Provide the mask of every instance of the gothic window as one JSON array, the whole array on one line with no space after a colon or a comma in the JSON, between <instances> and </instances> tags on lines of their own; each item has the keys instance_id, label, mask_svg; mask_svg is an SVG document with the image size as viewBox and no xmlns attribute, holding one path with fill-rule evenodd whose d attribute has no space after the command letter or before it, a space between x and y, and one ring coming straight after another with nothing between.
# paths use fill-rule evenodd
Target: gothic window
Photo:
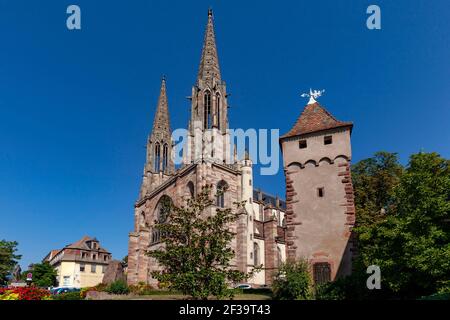
<instances>
[{"instance_id":1,"label":"gothic window","mask_svg":"<svg viewBox=\"0 0 450 320\"><path fill-rule=\"evenodd\" d=\"M160 144L158 143L155 144L154 162L154 168L155 172L159 172L160 170Z\"/></svg>"},{"instance_id":2,"label":"gothic window","mask_svg":"<svg viewBox=\"0 0 450 320\"><path fill-rule=\"evenodd\" d=\"M228 187L228 185L225 181L221 180L217 185L216 204L217 207L224 208L225 206L225 193Z\"/></svg>"},{"instance_id":3,"label":"gothic window","mask_svg":"<svg viewBox=\"0 0 450 320\"><path fill-rule=\"evenodd\" d=\"M254 265L257 266L260 264L260 251L259 246L255 241L254 245L253 256L254 261Z\"/></svg>"},{"instance_id":4,"label":"gothic window","mask_svg":"<svg viewBox=\"0 0 450 320\"><path fill-rule=\"evenodd\" d=\"M332 281L331 280L331 268L329 263L315 263L313 267L314 281L315 284L321 284Z\"/></svg>"},{"instance_id":5,"label":"gothic window","mask_svg":"<svg viewBox=\"0 0 450 320\"><path fill-rule=\"evenodd\" d=\"M220 119L221 114L220 116L221 104L220 106L221 100L220 95L218 92L216 95L216 109L217 121L217 125L220 130L220 120L221 118Z\"/></svg>"},{"instance_id":6,"label":"gothic window","mask_svg":"<svg viewBox=\"0 0 450 320\"><path fill-rule=\"evenodd\" d=\"M195 192L194 185L192 181L190 181L187 185L187 186L189 193L190 197L193 198L194 198L195 194Z\"/></svg>"},{"instance_id":7,"label":"gothic window","mask_svg":"<svg viewBox=\"0 0 450 320\"><path fill-rule=\"evenodd\" d=\"M211 106L211 95L209 91L206 91L204 97L204 129L210 129L212 125L212 121L211 117L212 113Z\"/></svg>"},{"instance_id":8,"label":"gothic window","mask_svg":"<svg viewBox=\"0 0 450 320\"><path fill-rule=\"evenodd\" d=\"M172 205L172 200L169 196L165 195L163 195L160 199L157 205L155 210L156 224L161 224L166 222L170 213L170 212ZM152 234L152 243L156 243L161 241L161 234L160 230L156 227L153 227Z\"/></svg>"},{"instance_id":9,"label":"gothic window","mask_svg":"<svg viewBox=\"0 0 450 320\"><path fill-rule=\"evenodd\" d=\"M277 261L278 263L278 267L280 267L282 263L282 255L280 247L277 247L277 255L278 261Z\"/></svg>"},{"instance_id":10,"label":"gothic window","mask_svg":"<svg viewBox=\"0 0 450 320\"><path fill-rule=\"evenodd\" d=\"M156 214L157 220L158 223L162 223L166 222L172 205L172 200L169 196L165 195L163 195L159 201L157 207L156 211L157 210Z\"/></svg>"},{"instance_id":11,"label":"gothic window","mask_svg":"<svg viewBox=\"0 0 450 320\"><path fill-rule=\"evenodd\" d=\"M166 144L164 144L163 149L163 164L162 171L166 171L168 166L168 145Z\"/></svg>"}]
</instances>

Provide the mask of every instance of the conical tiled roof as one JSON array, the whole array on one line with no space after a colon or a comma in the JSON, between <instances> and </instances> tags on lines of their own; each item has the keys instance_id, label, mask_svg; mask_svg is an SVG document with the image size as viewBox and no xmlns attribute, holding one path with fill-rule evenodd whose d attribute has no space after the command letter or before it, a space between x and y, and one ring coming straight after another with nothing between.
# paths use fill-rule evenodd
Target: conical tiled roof
<instances>
[{"instance_id":1,"label":"conical tiled roof","mask_svg":"<svg viewBox=\"0 0 450 320\"><path fill-rule=\"evenodd\" d=\"M323 107L316 102L307 105L304 109L300 116L290 131L286 134L281 137L281 139L325 130L341 127L351 127L353 126L352 122L343 122L338 120L334 117Z\"/></svg>"}]
</instances>

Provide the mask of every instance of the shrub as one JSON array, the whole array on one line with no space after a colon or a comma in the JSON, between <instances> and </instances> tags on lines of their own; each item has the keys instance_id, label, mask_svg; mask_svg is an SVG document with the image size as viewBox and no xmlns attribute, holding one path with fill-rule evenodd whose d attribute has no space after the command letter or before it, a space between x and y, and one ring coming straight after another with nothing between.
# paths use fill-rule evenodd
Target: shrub
<instances>
[{"instance_id":1,"label":"shrub","mask_svg":"<svg viewBox=\"0 0 450 320\"><path fill-rule=\"evenodd\" d=\"M295 262L289 262L282 264L274 278L272 287L273 293L273 298L277 300L303 300L312 298L311 289L311 280L308 268L308 263L303 260Z\"/></svg>"},{"instance_id":2,"label":"shrub","mask_svg":"<svg viewBox=\"0 0 450 320\"><path fill-rule=\"evenodd\" d=\"M68 293L64 293L56 295L53 296L53 300L82 300L81 292L66 292Z\"/></svg>"},{"instance_id":3,"label":"shrub","mask_svg":"<svg viewBox=\"0 0 450 320\"><path fill-rule=\"evenodd\" d=\"M93 290L101 292L105 292L107 291L109 287L108 285L103 283L100 283L95 286L90 288L89 288L88 292L89 291Z\"/></svg>"},{"instance_id":4,"label":"shrub","mask_svg":"<svg viewBox=\"0 0 450 320\"><path fill-rule=\"evenodd\" d=\"M423 297L417 300L450 300L450 293L436 293L431 295Z\"/></svg>"},{"instance_id":5,"label":"shrub","mask_svg":"<svg viewBox=\"0 0 450 320\"><path fill-rule=\"evenodd\" d=\"M154 288L150 285L146 284L142 282L140 282L136 285L133 285L129 286L130 292L136 295L150 295L154 293L155 292Z\"/></svg>"},{"instance_id":6,"label":"shrub","mask_svg":"<svg viewBox=\"0 0 450 320\"><path fill-rule=\"evenodd\" d=\"M130 291L128 286L125 281L121 280L117 280L117 281L112 282L109 286L106 291L111 294L128 294L129 292Z\"/></svg>"}]
</instances>

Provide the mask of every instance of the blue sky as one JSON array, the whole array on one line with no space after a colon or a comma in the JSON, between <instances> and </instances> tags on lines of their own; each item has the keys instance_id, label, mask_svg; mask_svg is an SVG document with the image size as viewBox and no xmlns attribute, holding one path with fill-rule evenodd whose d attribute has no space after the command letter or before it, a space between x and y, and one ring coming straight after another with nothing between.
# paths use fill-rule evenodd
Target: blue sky
<instances>
[{"instance_id":1,"label":"blue sky","mask_svg":"<svg viewBox=\"0 0 450 320\"><path fill-rule=\"evenodd\" d=\"M281 135L290 129L306 102L299 94L311 88L327 90L319 102L339 119L354 121L352 141L354 163L380 150L398 152L402 162L406 164L409 154L421 151L435 151L449 159L450 82L450 3L445 0L421 1L213 1L126 1L48 0L44 1L0 0L0 238L18 241L23 266L41 260L49 250L74 242L86 234L94 236L119 259L127 254L127 240L133 224L133 204L137 198L145 156L145 142L151 128L162 74L166 74L172 128L185 127L189 116L188 96L196 77L208 7L213 7L222 75L230 93L230 126L242 128L279 128ZM284 178L281 170L277 176L255 177L255 184L273 194L284 196ZM79 4L82 14L82 31L69 31L66 27L66 7L71 4ZM381 7L382 30L366 29L366 9L372 3Z\"/></svg>"}]
</instances>

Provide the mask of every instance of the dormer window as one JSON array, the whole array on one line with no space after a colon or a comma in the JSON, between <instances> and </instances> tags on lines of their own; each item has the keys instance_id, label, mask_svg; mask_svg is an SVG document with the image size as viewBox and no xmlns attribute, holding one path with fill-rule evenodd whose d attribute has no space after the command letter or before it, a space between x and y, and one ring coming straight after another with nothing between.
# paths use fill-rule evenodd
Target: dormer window
<instances>
[{"instance_id":1,"label":"dormer window","mask_svg":"<svg viewBox=\"0 0 450 320\"><path fill-rule=\"evenodd\" d=\"M304 149L307 148L307 141L305 140L300 140L299 143L299 147L300 149Z\"/></svg>"},{"instance_id":2,"label":"dormer window","mask_svg":"<svg viewBox=\"0 0 450 320\"><path fill-rule=\"evenodd\" d=\"M332 144L332 136L325 136L324 139L324 144L327 145Z\"/></svg>"}]
</instances>

